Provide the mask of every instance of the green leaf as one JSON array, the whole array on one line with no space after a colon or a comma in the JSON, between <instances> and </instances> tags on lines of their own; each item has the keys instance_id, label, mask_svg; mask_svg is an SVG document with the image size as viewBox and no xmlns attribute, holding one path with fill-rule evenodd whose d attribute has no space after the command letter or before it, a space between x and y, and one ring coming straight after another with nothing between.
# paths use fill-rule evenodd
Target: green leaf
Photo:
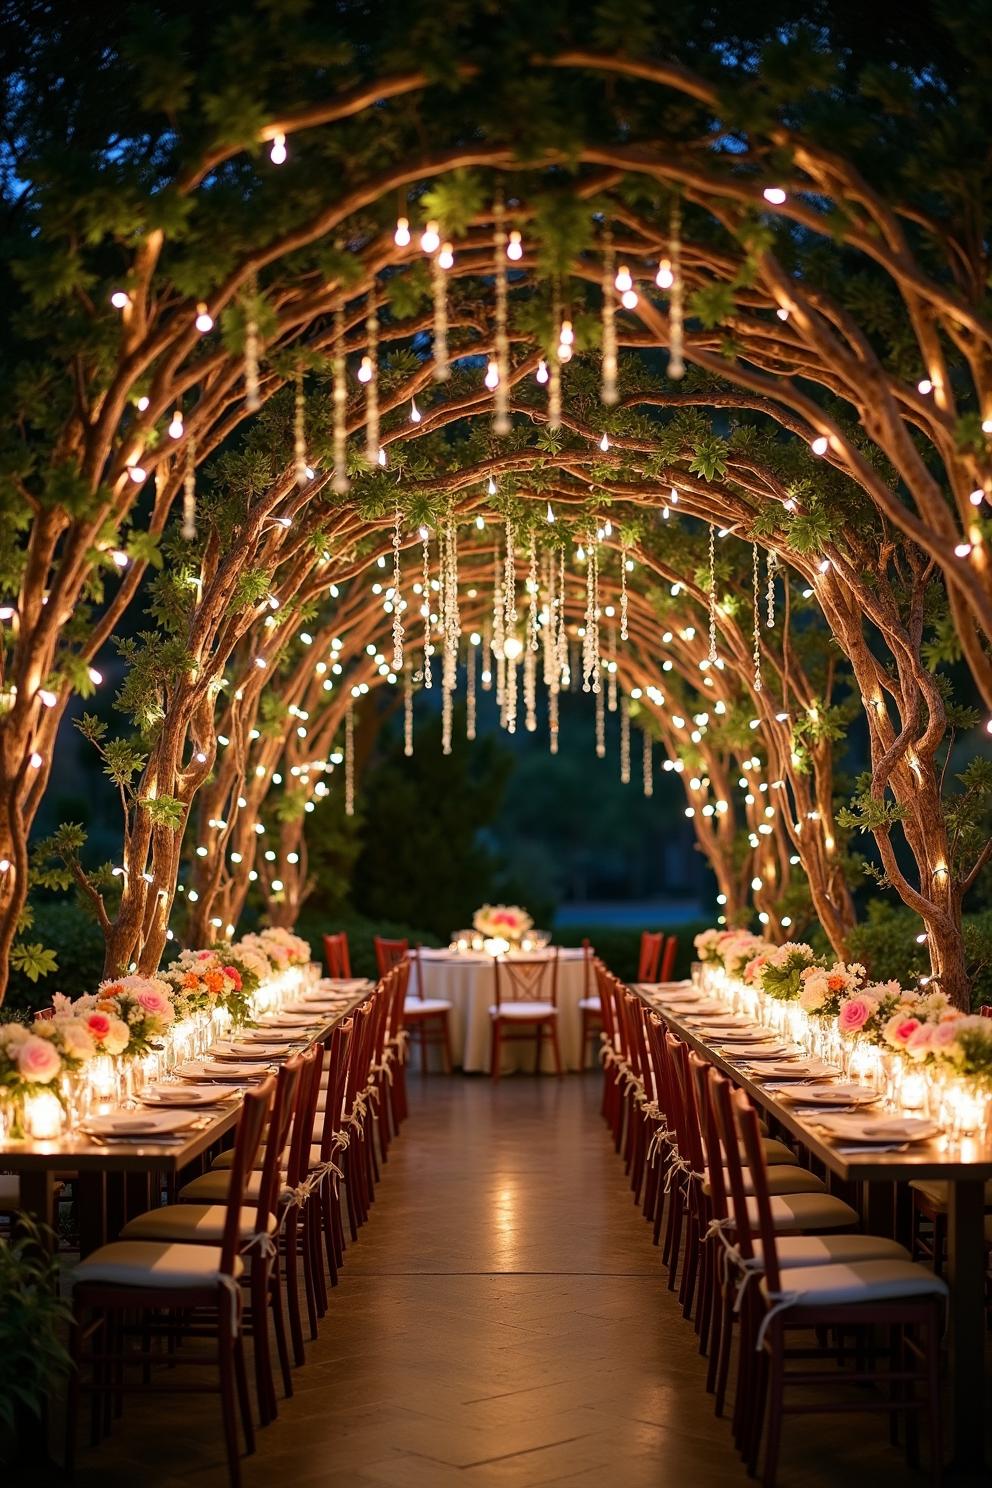
<instances>
[{"instance_id":1,"label":"green leaf","mask_svg":"<svg viewBox=\"0 0 992 1488\"><path fill-rule=\"evenodd\" d=\"M11 948L10 959L12 965L34 982L58 970L58 963L56 954L52 949L44 947L39 943L28 943L18 942Z\"/></svg>"}]
</instances>

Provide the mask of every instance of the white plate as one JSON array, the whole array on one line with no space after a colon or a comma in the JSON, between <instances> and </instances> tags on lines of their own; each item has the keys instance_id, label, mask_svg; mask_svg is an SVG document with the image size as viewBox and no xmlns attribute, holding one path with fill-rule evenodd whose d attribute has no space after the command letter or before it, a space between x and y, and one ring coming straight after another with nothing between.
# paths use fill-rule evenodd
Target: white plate
<instances>
[{"instance_id":1,"label":"white plate","mask_svg":"<svg viewBox=\"0 0 992 1488\"><path fill-rule=\"evenodd\" d=\"M288 1029L267 1027L265 1028L254 1028L245 1030L238 1035L238 1041L265 1044L286 1044L298 1042L301 1036L300 1028Z\"/></svg>"},{"instance_id":2,"label":"white plate","mask_svg":"<svg viewBox=\"0 0 992 1488\"><path fill-rule=\"evenodd\" d=\"M210 1061L191 1061L176 1072L181 1079L196 1082L207 1080L221 1080L239 1083L245 1080L257 1080L262 1078L263 1067L255 1063Z\"/></svg>"},{"instance_id":3,"label":"white plate","mask_svg":"<svg viewBox=\"0 0 992 1488\"><path fill-rule=\"evenodd\" d=\"M222 1061L226 1064L231 1061L246 1061L254 1063L269 1063L284 1057L286 1050L282 1044L237 1044L221 1045L210 1048L207 1052L210 1061Z\"/></svg>"},{"instance_id":4,"label":"white plate","mask_svg":"<svg viewBox=\"0 0 992 1488\"><path fill-rule=\"evenodd\" d=\"M911 1142L927 1140L938 1134L940 1129L937 1124L924 1118L900 1117L879 1113L875 1115L843 1114L828 1114L816 1118L817 1124L830 1135L850 1141L879 1142Z\"/></svg>"},{"instance_id":5,"label":"white plate","mask_svg":"<svg viewBox=\"0 0 992 1488\"><path fill-rule=\"evenodd\" d=\"M786 1045L752 1041L727 1041L718 1043L717 1047L721 1053L756 1062L767 1059L778 1059L790 1053Z\"/></svg>"},{"instance_id":6,"label":"white plate","mask_svg":"<svg viewBox=\"0 0 992 1488\"><path fill-rule=\"evenodd\" d=\"M264 1016L257 1021L259 1029L280 1028L287 1029L302 1026L315 1026L315 1012L311 1009L306 1011L300 1011L286 1010L279 1013Z\"/></svg>"},{"instance_id":7,"label":"white plate","mask_svg":"<svg viewBox=\"0 0 992 1488\"><path fill-rule=\"evenodd\" d=\"M197 1119L193 1113L186 1111L121 1111L102 1116L98 1115L87 1118L81 1129L89 1135L104 1136L146 1138L151 1136L169 1134L187 1129Z\"/></svg>"},{"instance_id":8,"label":"white plate","mask_svg":"<svg viewBox=\"0 0 992 1488\"><path fill-rule=\"evenodd\" d=\"M187 1083L145 1087L138 1098L143 1105L159 1107L184 1107L217 1105L230 1099L230 1093L209 1085L199 1086Z\"/></svg>"},{"instance_id":9,"label":"white plate","mask_svg":"<svg viewBox=\"0 0 992 1488\"><path fill-rule=\"evenodd\" d=\"M829 1066L819 1061L809 1062L798 1060L794 1063L774 1060L755 1059L753 1063L761 1065L757 1072L762 1078L795 1079L823 1079L834 1073Z\"/></svg>"},{"instance_id":10,"label":"white plate","mask_svg":"<svg viewBox=\"0 0 992 1488\"><path fill-rule=\"evenodd\" d=\"M821 1105L825 1107L841 1105L867 1106L875 1103L879 1097L875 1092L865 1087L853 1084L840 1082L836 1084L812 1084L801 1089L790 1088L782 1092L786 1099L792 1100L799 1104Z\"/></svg>"}]
</instances>

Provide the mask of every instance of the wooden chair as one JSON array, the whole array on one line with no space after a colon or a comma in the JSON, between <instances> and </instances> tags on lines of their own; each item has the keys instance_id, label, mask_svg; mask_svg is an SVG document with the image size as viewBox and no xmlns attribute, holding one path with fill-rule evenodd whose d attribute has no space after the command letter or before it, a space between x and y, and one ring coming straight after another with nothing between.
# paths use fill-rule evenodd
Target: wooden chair
<instances>
[{"instance_id":1,"label":"wooden chair","mask_svg":"<svg viewBox=\"0 0 992 1488\"><path fill-rule=\"evenodd\" d=\"M419 1045L421 1074L426 1074L428 1070L428 1049L433 1046L441 1049L445 1072L451 1074L453 1066L450 1033L450 1016L453 1004L443 999L432 999L424 996L423 965L418 945L413 954L413 963L416 969L415 994L405 995L403 1010L404 1025L412 1037L416 1037Z\"/></svg>"},{"instance_id":2,"label":"wooden chair","mask_svg":"<svg viewBox=\"0 0 992 1488\"><path fill-rule=\"evenodd\" d=\"M329 977L333 979L351 980L352 975L348 940L346 931L323 935L324 954Z\"/></svg>"},{"instance_id":3,"label":"wooden chair","mask_svg":"<svg viewBox=\"0 0 992 1488\"><path fill-rule=\"evenodd\" d=\"M385 977L394 966L409 956L410 947L409 941L405 939L391 939L375 935L374 940L374 949L378 974L380 978Z\"/></svg>"},{"instance_id":4,"label":"wooden chair","mask_svg":"<svg viewBox=\"0 0 992 1488\"><path fill-rule=\"evenodd\" d=\"M563 1072L557 1030L558 1009L557 1001L558 947L551 952L527 957L494 958L495 1001L489 1010L491 1022L491 1077L499 1080L502 1043L534 1037L535 1041L535 1073L540 1073L543 1035L547 1031L550 1037L556 1073L560 1076Z\"/></svg>"},{"instance_id":5,"label":"wooden chair","mask_svg":"<svg viewBox=\"0 0 992 1488\"><path fill-rule=\"evenodd\" d=\"M594 986L593 962L596 956L588 937L582 940L583 960L583 995L579 1002L581 1017L581 1044L583 1069L588 1063L588 1046L591 1039L598 1038L603 1029L602 1007L600 997Z\"/></svg>"},{"instance_id":6,"label":"wooden chair","mask_svg":"<svg viewBox=\"0 0 992 1488\"><path fill-rule=\"evenodd\" d=\"M272 1103L275 1082L271 1077L245 1095L236 1134L220 1245L121 1240L96 1249L76 1268L70 1346L71 1359L66 1422L66 1472L72 1472L80 1392L85 1389L94 1395L94 1438L99 1434L101 1396L108 1427L111 1403L130 1390L171 1393L190 1390L189 1384L176 1382L173 1370L162 1371L149 1378L150 1365L162 1357L152 1352L152 1323L156 1334L165 1326L173 1338L181 1337L189 1312L206 1308L216 1351L207 1359L197 1355L197 1363L216 1363L230 1487L240 1486L238 1413L249 1454L255 1446L243 1347L240 1282L245 1266L239 1254L242 1205ZM126 1325L137 1315L142 1348L125 1352ZM143 1380L132 1383L127 1372L130 1364L142 1365ZM92 1378L85 1382L83 1375L86 1364L92 1364Z\"/></svg>"},{"instance_id":7,"label":"wooden chair","mask_svg":"<svg viewBox=\"0 0 992 1488\"><path fill-rule=\"evenodd\" d=\"M641 937L637 978L637 983L654 983L658 981L658 969L665 937L663 932L653 932L643 931Z\"/></svg>"},{"instance_id":8,"label":"wooden chair","mask_svg":"<svg viewBox=\"0 0 992 1488\"><path fill-rule=\"evenodd\" d=\"M678 939L674 936L668 936L665 941L664 948L661 958L658 980L662 983L670 982L673 978L674 971L678 948Z\"/></svg>"}]
</instances>

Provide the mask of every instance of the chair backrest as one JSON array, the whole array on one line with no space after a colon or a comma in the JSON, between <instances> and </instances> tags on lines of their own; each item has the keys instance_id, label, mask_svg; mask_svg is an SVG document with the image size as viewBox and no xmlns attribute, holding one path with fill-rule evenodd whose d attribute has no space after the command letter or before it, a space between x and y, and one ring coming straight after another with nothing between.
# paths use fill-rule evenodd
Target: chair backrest
<instances>
[{"instance_id":1,"label":"chair backrest","mask_svg":"<svg viewBox=\"0 0 992 1488\"><path fill-rule=\"evenodd\" d=\"M678 941L676 936L668 936L665 941L658 978L659 982L667 982L672 981L678 948Z\"/></svg>"},{"instance_id":2,"label":"chair backrest","mask_svg":"<svg viewBox=\"0 0 992 1488\"><path fill-rule=\"evenodd\" d=\"M329 1160L334 1149L335 1139L341 1128L345 1087L348 1069L348 1049L353 1026L352 1019L347 1019L335 1026L324 1041L325 1054L324 1067L327 1074L325 1107L320 1146L321 1161Z\"/></svg>"},{"instance_id":3,"label":"chair backrest","mask_svg":"<svg viewBox=\"0 0 992 1488\"><path fill-rule=\"evenodd\" d=\"M391 939L375 935L374 940L374 945L377 969L379 976L383 977L391 970L393 966L408 956L410 948L408 939Z\"/></svg>"},{"instance_id":4,"label":"chair backrest","mask_svg":"<svg viewBox=\"0 0 992 1488\"><path fill-rule=\"evenodd\" d=\"M653 932L643 931L641 937L637 981L646 983L657 982L658 978L658 970L664 936L663 932Z\"/></svg>"},{"instance_id":5,"label":"chair backrest","mask_svg":"<svg viewBox=\"0 0 992 1488\"><path fill-rule=\"evenodd\" d=\"M753 1230L744 1178L744 1165L741 1154L741 1140L735 1106L736 1092L731 1082L714 1069L710 1076L710 1086L712 1107L728 1175L736 1230L735 1243L743 1261L751 1260L755 1254Z\"/></svg>"},{"instance_id":6,"label":"chair backrest","mask_svg":"<svg viewBox=\"0 0 992 1488\"><path fill-rule=\"evenodd\" d=\"M600 1018L608 1045L616 1050L617 1024L611 992L611 977L605 965L596 957L593 962L593 970L600 1001Z\"/></svg>"},{"instance_id":7,"label":"chair backrest","mask_svg":"<svg viewBox=\"0 0 992 1488\"><path fill-rule=\"evenodd\" d=\"M311 1143L320 1088L324 1054L324 1046L318 1043L312 1046L300 1056L302 1068L297 1089L287 1165L287 1186L293 1190L304 1183L309 1173Z\"/></svg>"},{"instance_id":8,"label":"chair backrest","mask_svg":"<svg viewBox=\"0 0 992 1488\"><path fill-rule=\"evenodd\" d=\"M595 952L589 939L584 937L582 941L583 961L583 998L590 998L593 994Z\"/></svg>"},{"instance_id":9,"label":"chair backrest","mask_svg":"<svg viewBox=\"0 0 992 1488\"><path fill-rule=\"evenodd\" d=\"M992 1018L992 1004L981 1004L978 1010L980 1016Z\"/></svg>"},{"instance_id":10,"label":"chair backrest","mask_svg":"<svg viewBox=\"0 0 992 1488\"><path fill-rule=\"evenodd\" d=\"M346 1119L354 1113L356 1098L367 1084L372 1052L374 1001L370 998L354 1010L352 1015L353 1029L349 1045L349 1057L343 1107Z\"/></svg>"},{"instance_id":11,"label":"chair backrest","mask_svg":"<svg viewBox=\"0 0 992 1488\"><path fill-rule=\"evenodd\" d=\"M352 974L347 933L343 931L323 935L324 951L328 974L332 979L350 979Z\"/></svg>"},{"instance_id":12,"label":"chair backrest","mask_svg":"<svg viewBox=\"0 0 992 1488\"><path fill-rule=\"evenodd\" d=\"M762 1262L768 1294L773 1296L781 1291L775 1232L767 1174L767 1170L758 1117L744 1092L738 1091L733 1095L733 1104L739 1133L749 1170L762 1245Z\"/></svg>"},{"instance_id":13,"label":"chair backrest","mask_svg":"<svg viewBox=\"0 0 992 1488\"><path fill-rule=\"evenodd\" d=\"M261 1143L265 1123L271 1109L275 1085L274 1077L269 1076L253 1089L246 1092L242 1104L235 1136L227 1200L227 1210L223 1227L219 1270L223 1274L232 1276L238 1251L241 1226L241 1211L247 1186Z\"/></svg>"},{"instance_id":14,"label":"chair backrest","mask_svg":"<svg viewBox=\"0 0 992 1488\"><path fill-rule=\"evenodd\" d=\"M411 970L411 962L405 959L395 967L383 984L384 994L388 1001L387 1039L394 1042L403 1028L404 1009Z\"/></svg>"},{"instance_id":15,"label":"chair backrest","mask_svg":"<svg viewBox=\"0 0 992 1488\"><path fill-rule=\"evenodd\" d=\"M551 951L525 957L495 958L493 962L495 983L495 1002L498 1008L503 1002L543 1002L557 1005L558 947L554 947Z\"/></svg>"},{"instance_id":16,"label":"chair backrest","mask_svg":"<svg viewBox=\"0 0 992 1488\"><path fill-rule=\"evenodd\" d=\"M275 1090L263 1152L261 1179L256 1217L256 1234L266 1234L269 1214L277 1214L285 1155L303 1063L300 1055L286 1059L275 1077Z\"/></svg>"},{"instance_id":17,"label":"chair backrest","mask_svg":"<svg viewBox=\"0 0 992 1488\"><path fill-rule=\"evenodd\" d=\"M696 1108L699 1118L702 1146L709 1183L710 1218L724 1220L729 1214L727 1189L724 1180L722 1148L713 1105L713 1097L710 1079L714 1067L694 1051L689 1052L689 1065L693 1083Z\"/></svg>"}]
</instances>

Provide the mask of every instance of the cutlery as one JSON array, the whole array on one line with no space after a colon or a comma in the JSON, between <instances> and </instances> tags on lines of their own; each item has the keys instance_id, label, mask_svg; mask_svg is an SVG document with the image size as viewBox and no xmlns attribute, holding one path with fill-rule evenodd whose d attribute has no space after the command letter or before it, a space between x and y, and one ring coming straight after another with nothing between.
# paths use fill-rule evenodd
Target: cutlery
<instances>
[{"instance_id":1,"label":"cutlery","mask_svg":"<svg viewBox=\"0 0 992 1488\"><path fill-rule=\"evenodd\" d=\"M847 1156L872 1155L890 1153L901 1153L907 1151L910 1144L906 1143L875 1144L869 1143L864 1143L852 1146L839 1146L834 1149L837 1154Z\"/></svg>"}]
</instances>

